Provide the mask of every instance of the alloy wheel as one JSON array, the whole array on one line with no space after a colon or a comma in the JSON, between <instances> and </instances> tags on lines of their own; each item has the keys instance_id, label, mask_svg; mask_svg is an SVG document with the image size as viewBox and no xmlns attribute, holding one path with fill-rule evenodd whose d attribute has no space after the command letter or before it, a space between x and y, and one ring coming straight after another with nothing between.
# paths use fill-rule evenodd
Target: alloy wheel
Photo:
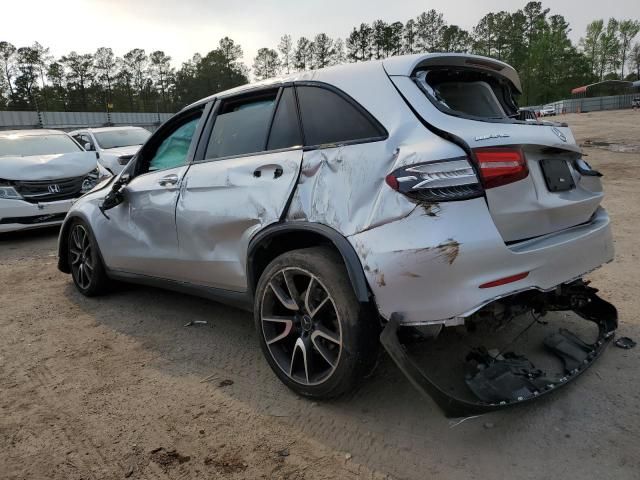
<instances>
[{"instance_id":1,"label":"alloy wheel","mask_svg":"<svg viewBox=\"0 0 640 480\"><path fill-rule=\"evenodd\" d=\"M278 367L290 378L296 382L305 385L317 385L327 380L334 372L339 362L343 343L340 319L334 300L318 277L303 269L296 267L288 267L280 270L273 275L265 289L261 303L260 317L264 339L268 350Z\"/></svg>"},{"instance_id":2,"label":"alloy wheel","mask_svg":"<svg viewBox=\"0 0 640 480\"><path fill-rule=\"evenodd\" d=\"M69 246L69 251L73 278L81 289L85 290L90 287L94 272L94 264L89 233L83 225L77 224L72 228Z\"/></svg>"}]
</instances>

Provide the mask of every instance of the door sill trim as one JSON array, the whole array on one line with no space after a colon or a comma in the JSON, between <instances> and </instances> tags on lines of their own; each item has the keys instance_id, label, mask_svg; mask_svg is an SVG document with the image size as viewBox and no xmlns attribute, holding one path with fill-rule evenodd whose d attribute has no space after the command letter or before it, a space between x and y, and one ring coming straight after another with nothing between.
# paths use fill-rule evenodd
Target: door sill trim
<instances>
[{"instance_id":1,"label":"door sill trim","mask_svg":"<svg viewBox=\"0 0 640 480\"><path fill-rule=\"evenodd\" d=\"M253 300L247 291L240 292L184 282L128 272L107 269L106 273L108 277L115 280L143 285L170 290L209 299L221 303L239 308L251 312L253 309Z\"/></svg>"}]
</instances>

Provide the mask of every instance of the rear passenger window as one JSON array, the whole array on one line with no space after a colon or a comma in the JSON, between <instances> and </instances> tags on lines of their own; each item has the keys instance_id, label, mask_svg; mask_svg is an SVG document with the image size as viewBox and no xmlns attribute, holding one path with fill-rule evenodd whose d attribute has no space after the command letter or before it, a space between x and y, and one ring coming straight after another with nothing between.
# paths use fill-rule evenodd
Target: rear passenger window
<instances>
[{"instance_id":1,"label":"rear passenger window","mask_svg":"<svg viewBox=\"0 0 640 480\"><path fill-rule=\"evenodd\" d=\"M258 98L224 101L215 120L205 157L207 159L246 154L262 151L265 149L269 127L275 106L276 92L271 92Z\"/></svg>"},{"instance_id":2,"label":"rear passenger window","mask_svg":"<svg viewBox=\"0 0 640 480\"><path fill-rule=\"evenodd\" d=\"M273 150L303 145L299 126L296 102L293 88L289 87L284 89L279 101L277 109L271 129L267 150Z\"/></svg>"},{"instance_id":3,"label":"rear passenger window","mask_svg":"<svg viewBox=\"0 0 640 480\"><path fill-rule=\"evenodd\" d=\"M361 140L384 136L384 132L379 128L357 107L339 95L325 88L312 86L298 86L297 91L305 139L305 145L319 145Z\"/></svg>"}]
</instances>

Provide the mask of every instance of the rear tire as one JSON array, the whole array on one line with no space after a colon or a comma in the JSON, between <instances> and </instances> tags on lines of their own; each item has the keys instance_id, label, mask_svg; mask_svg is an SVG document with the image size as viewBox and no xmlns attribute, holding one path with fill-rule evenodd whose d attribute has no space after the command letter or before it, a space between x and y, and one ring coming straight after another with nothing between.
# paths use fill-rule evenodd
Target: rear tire
<instances>
[{"instance_id":1,"label":"rear tire","mask_svg":"<svg viewBox=\"0 0 640 480\"><path fill-rule=\"evenodd\" d=\"M68 234L67 243L69 267L71 272L74 283L78 291L84 295L89 297L103 294L107 292L110 282L105 271L96 241L90 229L86 223L80 220L76 220L71 226Z\"/></svg>"},{"instance_id":2,"label":"rear tire","mask_svg":"<svg viewBox=\"0 0 640 480\"><path fill-rule=\"evenodd\" d=\"M335 397L355 388L372 370L377 360L379 327L376 315L357 300L340 255L332 249L325 247L314 247L284 253L276 258L266 267L258 282L254 303L254 319L262 350L270 366L283 383L300 395L319 399Z\"/></svg>"}]
</instances>

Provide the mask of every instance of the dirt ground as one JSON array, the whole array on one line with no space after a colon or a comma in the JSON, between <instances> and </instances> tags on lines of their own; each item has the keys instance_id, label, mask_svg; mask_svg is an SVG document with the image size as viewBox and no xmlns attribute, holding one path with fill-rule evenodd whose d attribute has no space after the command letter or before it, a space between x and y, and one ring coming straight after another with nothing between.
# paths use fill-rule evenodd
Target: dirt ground
<instances>
[{"instance_id":1,"label":"dirt ground","mask_svg":"<svg viewBox=\"0 0 640 480\"><path fill-rule=\"evenodd\" d=\"M125 287L104 298L88 299L76 293L69 276L56 271L55 229L0 236L0 479L141 479L252 478L321 479L379 478L412 479L640 478L640 383L637 378L640 347L628 351L610 347L600 360L571 386L532 405L465 420L447 420L433 403L420 397L385 355L373 377L356 393L330 403L317 403L296 397L277 380L260 354L250 314L205 300L149 288ZM640 268L640 152L632 147L640 145L640 112L624 111L563 116L585 147L589 164L603 172L607 195L605 203L612 217L617 255L615 261L590 275L594 285L620 309L620 334L640 340ZM208 323L184 326L193 320L203 320Z\"/></svg>"}]
</instances>

